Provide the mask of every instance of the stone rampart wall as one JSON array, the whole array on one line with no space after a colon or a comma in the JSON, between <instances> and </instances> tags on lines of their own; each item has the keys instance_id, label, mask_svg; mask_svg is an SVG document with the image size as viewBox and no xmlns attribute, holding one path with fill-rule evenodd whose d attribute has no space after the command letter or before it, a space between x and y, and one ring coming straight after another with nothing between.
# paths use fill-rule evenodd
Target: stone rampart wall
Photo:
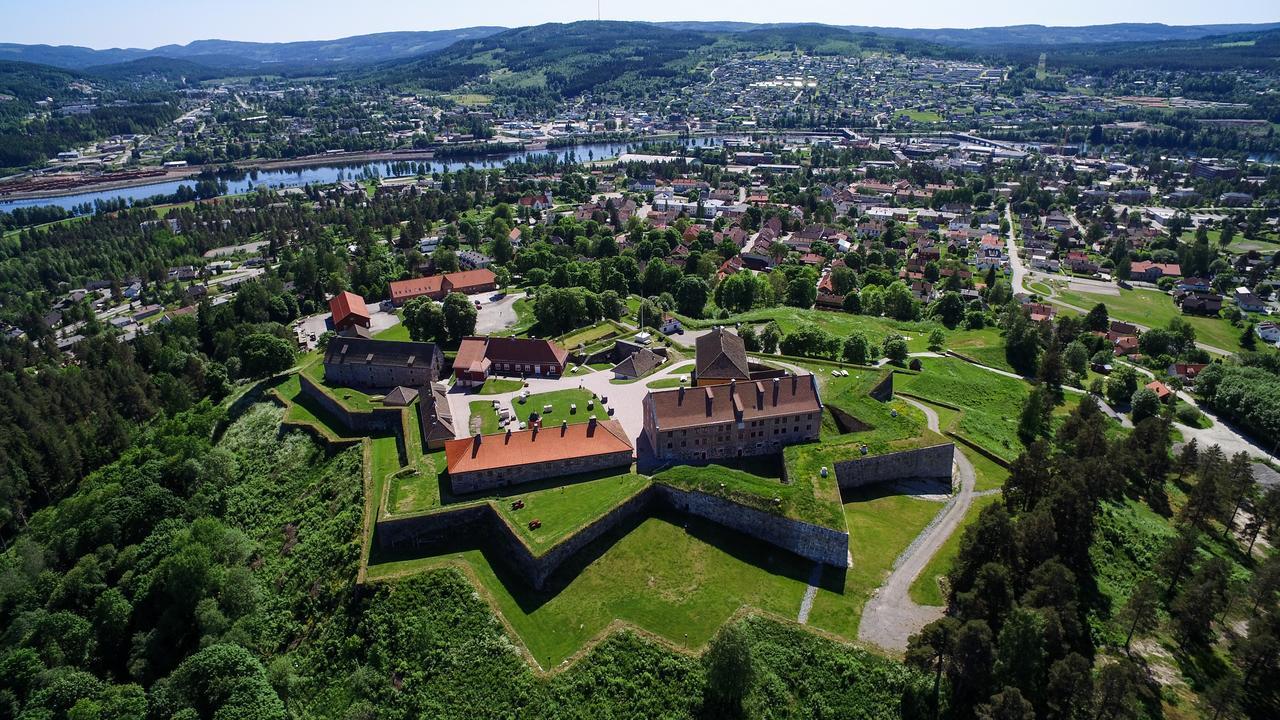
<instances>
[{"instance_id":1,"label":"stone rampart wall","mask_svg":"<svg viewBox=\"0 0 1280 720\"><path fill-rule=\"evenodd\" d=\"M953 442L936 446L880 455L853 458L835 463L834 468L839 487L843 489L857 488L883 482L921 478L948 478L952 476L952 468L955 449Z\"/></svg>"},{"instance_id":2,"label":"stone rampart wall","mask_svg":"<svg viewBox=\"0 0 1280 720\"><path fill-rule=\"evenodd\" d=\"M838 567L847 566L849 539L848 533L794 520L736 503L730 500L695 490L688 491L657 483L656 488L666 503L676 510L702 518L769 543L811 560Z\"/></svg>"}]
</instances>

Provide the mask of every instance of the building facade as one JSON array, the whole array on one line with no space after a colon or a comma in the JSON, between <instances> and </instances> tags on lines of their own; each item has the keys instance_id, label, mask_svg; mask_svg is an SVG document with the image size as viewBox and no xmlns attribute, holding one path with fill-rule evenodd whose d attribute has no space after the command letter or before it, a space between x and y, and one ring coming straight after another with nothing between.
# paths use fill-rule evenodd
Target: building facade
<instances>
[{"instance_id":1,"label":"building facade","mask_svg":"<svg viewBox=\"0 0 1280 720\"><path fill-rule=\"evenodd\" d=\"M423 387L439 380L444 360L443 355L438 346L432 343L385 341L355 337L340 337L330 339L324 359L325 381L332 384L363 388Z\"/></svg>"},{"instance_id":2,"label":"building facade","mask_svg":"<svg viewBox=\"0 0 1280 720\"><path fill-rule=\"evenodd\" d=\"M634 454L633 447L620 423L614 420L600 421L593 419L585 423L548 428L536 426L530 429L446 441L444 445L451 489L460 494L479 492L543 479L631 466Z\"/></svg>"},{"instance_id":3,"label":"building facade","mask_svg":"<svg viewBox=\"0 0 1280 720\"><path fill-rule=\"evenodd\" d=\"M702 461L773 454L791 445L815 441L819 438L823 409L814 375L806 374L744 382L649 392L643 402L643 435L655 457L660 460Z\"/></svg>"}]
</instances>

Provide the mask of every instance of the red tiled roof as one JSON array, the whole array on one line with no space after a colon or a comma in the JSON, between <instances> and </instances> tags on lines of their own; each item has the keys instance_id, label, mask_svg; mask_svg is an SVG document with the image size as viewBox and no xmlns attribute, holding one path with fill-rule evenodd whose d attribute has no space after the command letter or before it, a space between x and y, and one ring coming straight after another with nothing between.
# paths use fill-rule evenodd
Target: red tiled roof
<instances>
[{"instance_id":1,"label":"red tiled roof","mask_svg":"<svg viewBox=\"0 0 1280 720\"><path fill-rule=\"evenodd\" d=\"M336 329L350 317L361 319L367 322L371 318L363 297L350 292L343 291L332 298L329 302L333 324Z\"/></svg>"},{"instance_id":2,"label":"red tiled roof","mask_svg":"<svg viewBox=\"0 0 1280 720\"><path fill-rule=\"evenodd\" d=\"M390 294L392 300L409 299L421 296L442 293L444 276L436 276L390 282Z\"/></svg>"},{"instance_id":3,"label":"red tiled roof","mask_svg":"<svg viewBox=\"0 0 1280 720\"><path fill-rule=\"evenodd\" d=\"M807 374L766 380L735 382L730 384L677 389L649 393L644 399L645 413L652 413L654 427L659 430L667 430L738 421L745 421L810 412L820 412L822 408L814 376Z\"/></svg>"},{"instance_id":4,"label":"red tiled roof","mask_svg":"<svg viewBox=\"0 0 1280 720\"><path fill-rule=\"evenodd\" d=\"M447 441L445 447L448 469L451 474L472 472L632 451L633 447L620 423L614 419L548 428L541 428Z\"/></svg>"},{"instance_id":5,"label":"red tiled roof","mask_svg":"<svg viewBox=\"0 0 1280 720\"><path fill-rule=\"evenodd\" d=\"M455 369L467 371L483 371L490 363L497 362L563 366L567 360L568 352L557 344L548 340L502 337L468 337L461 341L454 364Z\"/></svg>"}]
</instances>

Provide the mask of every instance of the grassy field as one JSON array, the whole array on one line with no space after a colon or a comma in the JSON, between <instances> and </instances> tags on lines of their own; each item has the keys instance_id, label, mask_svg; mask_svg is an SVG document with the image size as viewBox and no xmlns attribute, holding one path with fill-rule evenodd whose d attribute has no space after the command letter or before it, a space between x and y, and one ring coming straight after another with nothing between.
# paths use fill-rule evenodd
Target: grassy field
<instances>
[{"instance_id":1,"label":"grassy field","mask_svg":"<svg viewBox=\"0 0 1280 720\"><path fill-rule=\"evenodd\" d=\"M302 394L300 382L296 374L291 374L274 387L289 405L284 416L285 421L298 422L315 426L326 432L332 437L340 439L358 439L359 436L349 433L343 425L323 408L308 397Z\"/></svg>"},{"instance_id":2,"label":"grassy field","mask_svg":"<svg viewBox=\"0 0 1280 720\"><path fill-rule=\"evenodd\" d=\"M932 401L945 403L963 408L964 412L955 427L955 431L1006 460L1012 461L1021 449L1021 443L1017 437L1017 423L1024 402L1029 392L1029 385L1025 382L993 373L958 359L930 359L921 375L900 375L897 379L897 388Z\"/></svg>"},{"instance_id":3,"label":"grassy field","mask_svg":"<svg viewBox=\"0 0 1280 720\"><path fill-rule=\"evenodd\" d=\"M646 383L646 387L653 389L668 389L678 387L682 385L681 378L677 377L665 377Z\"/></svg>"},{"instance_id":4,"label":"grassy field","mask_svg":"<svg viewBox=\"0 0 1280 720\"><path fill-rule=\"evenodd\" d=\"M585 479L567 486L551 487L527 493L512 492L497 501L499 511L536 552L546 549L649 485L648 479L639 475L623 472ZM525 508L513 510L510 504L517 498L525 502ZM539 519L543 525L534 531L529 528L529 521Z\"/></svg>"},{"instance_id":5,"label":"grassy field","mask_svg":"<svg viewBox=\"0 0 1280 720\"><path fill-rule=\"evenodd\" d=\"M607 549L554 577L545 591L533 591L483 551L459 549L428 558L388 562L370 567L370 579L386 578L452 563L463 565L543 668L559 664L617 619L647 630L678 646L691 650L702 647L725 621L744 604L792 618L797 614L812 563L708 522L679 516L650 517L605 539Z\"/></svg>"},{"instance_id":6,"label":"grassy field","mask_svg":"<svg viewBox=\"0 0 1280 720\"><path fill-rule=\"evenodd\" d=\"M981 453L961 443L956 443L957 447L974 466L976 477L975 489L979 492L1003 487L1009 475L1009 471ZM944 433L955 430L965 411L957 410L925 401L917 401L933 410L939 417L939 427Z\"/></svg>"},{"instance_id":7,"label":"grassy field","mask_svg":"<svg viewBox=\"0 0 1280 720\"><path fill-rule=\"evenodd\" d=\"M934 123L942 121L942 116L936 112L931 111L909 110L895 112L896 117L904 117L918 123Z\"/></svg>"},{"instance_id":8,"label":"grassy field","mask_svg":"<svg viewBox=\"0 0 1280 720\"><path fill-rule=\"evenodd\" d=\"M843 509L850 538L851 567L842 573L832 568L824 568L822 581L809 617L809 625L852 639L856 638L862 610L866 602L888 575L895 560L942 509L942 504L917 499L907 496L886 494L885 489L870 488L846 494Z\"/></svg>"},{"instance_id":9,"label":"grassy field","mask_svg":"<svg viewBox=\"0 0 1280 720\"><path fill-rule=\"evenodd\" d=\"M976 498L961 523L930 561L912 585L909 592L913 601L922 605L939 606L946 605L938 580L949 572L959 552L961 538L965 528L975 522L982 509L992 503L1000 501L1001 497L997 494Z\"/></svg>"},{"instance_id":10,"label":"grassy field","mask_svg":"<svg viewBox=\"0 0 1280 720\"><path fill-rule=\"evenodd\" d=\"M1239 338L1242 331L1223 319L1185 315L1174 305L1172 297L1158 290L1140 289L1121 289L1119 295L1095 294L1064 290L1057 293L1056 299L1088 310L1100 302L1106 304L1109 313L1113 318L1150 327L1165 327L1173 317L1183 317L1194 327L1198 341L1232 352L1240 352Z\"/></svg>"},{"instance_id":11,"label":"grassy field","mask_svg":"<svg viewBox=\"0 0 1280 720\"><path fill-rule=\"evenodd\" d=\"M373 396L356 389L326 383L324 379L324 367L322 362L313 362L303 368L302 372L306 373L309 378L328 389L330 393L349 409L358 412L367 412L373 409L384 407L380 401L380 396Z\"/></svg>"},{"instance_id":12,"label":"grassy field","mask_svg":"<svg viewBox=\"0 0 1280 720\"><path fill-rule=\"evenodd\" d=\"M862 331L872 343L882 343L889 334L900 334L907 338L910 351L919 352L927 350L927 338L932 329L943 327L935 322L903 322L884 318L838 312L807 310L792 307L781 306L757 309L722 320L692 320L682 319L686 327L708 327L714 325L730 325L734 323L761 324L774 320L778 323L784 334L792 332L803 324L815 325L843 338L855 331Z\"/></svg>"}]
</instances>

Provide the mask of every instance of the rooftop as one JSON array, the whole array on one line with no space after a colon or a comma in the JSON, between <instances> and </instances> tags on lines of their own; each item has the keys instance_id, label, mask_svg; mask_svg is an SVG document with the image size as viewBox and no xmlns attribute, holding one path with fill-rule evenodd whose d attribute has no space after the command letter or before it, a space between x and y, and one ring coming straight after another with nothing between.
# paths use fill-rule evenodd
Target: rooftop
<instances>
[{"instance_id":1,"label":"rooftop","mask_svg":"<svg viewBox=\"0 0 1280 720\"><path fill-rule=\"evenodd\" d=\"M445 450L450 474L489 470L615 453L632 451L633 447L620 423L614 420L606 420L575 424L567 424L552 428L533 428L528 430L503 433L446 441Z\"/></svg>"},{"instance_id":2,"label":"rooftop","mask_svg":"<svg viewBox=\"0 0 1280 720\"><path fill-rule=\"evenodd\" d=\"M651 392L646 397L646 412L654 413L654 426L659 430L668 430L731 422L737 422L812 412L820 412L822 407L815 375L805 374L748 382L733 382L729 384Z\"/></svg>"}]
</instances>

